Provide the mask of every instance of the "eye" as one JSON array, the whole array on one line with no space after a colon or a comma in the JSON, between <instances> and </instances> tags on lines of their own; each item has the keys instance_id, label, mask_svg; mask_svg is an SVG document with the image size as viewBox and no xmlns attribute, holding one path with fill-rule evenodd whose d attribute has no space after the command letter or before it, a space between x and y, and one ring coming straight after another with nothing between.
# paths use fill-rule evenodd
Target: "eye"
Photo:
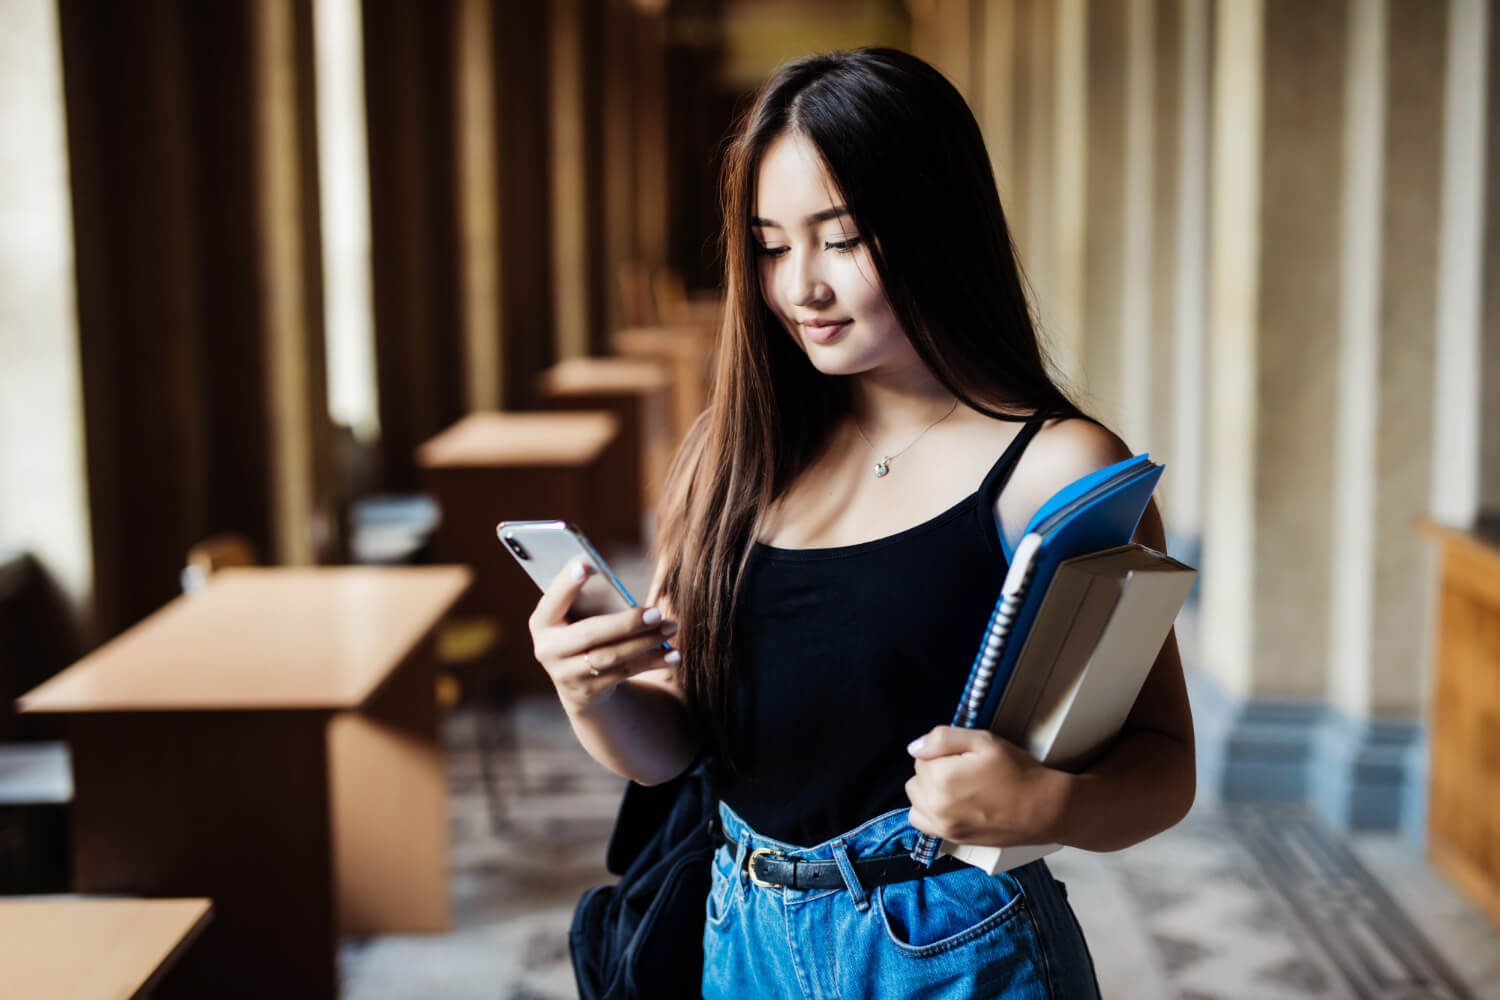
<instances>
[{"instance_id":1,"label":"eye","mask_svg":"<svg viewBox=\"0 0 1500 1000\"><path fill-rule=\"evenodd\" d=\"M772 259L778 258L785 254L789 248L785 247L769 247L757 244L756 252L760 256Z\"/></svg>"},{"instance_id":2,"label":"eye","mask_svg":"<svg viewBox=\"0 0 1500 1000\"><path fill-rule=\"evenodd\" d=\"M841 241L835 241L825 242L825 249L833 250L839 252L846 253L850 252L861 244L863 238L855 236Z\"/></svg>"}]
</instances>

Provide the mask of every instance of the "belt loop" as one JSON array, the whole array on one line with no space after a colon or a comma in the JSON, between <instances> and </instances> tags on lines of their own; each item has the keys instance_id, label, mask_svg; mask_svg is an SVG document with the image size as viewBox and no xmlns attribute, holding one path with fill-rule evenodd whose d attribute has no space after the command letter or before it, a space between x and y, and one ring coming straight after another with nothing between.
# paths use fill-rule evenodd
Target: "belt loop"
<instances>
[{"instance_id":1,"label":"belt loop","mask_svg":"<svg viewBox=\"0 0 1500 1000\"><path fill-rule=\"evenodd\" d=\"M736 874L737 888L743 889L748 877L746 865L746 859L750 850L748 845L749 837L742 832L735 847L734 870Z\"/></svg>"},{"instance_id":2,"label":"belt loop","mask_svg":"<svg viewBox=\"0 0 1500 1000\"><path fill-rule=\"evenodd\" d=\"M871 904L866 892L855 873L852 855L846 842L842 839L838 839L833 842L834 850L834 859L844 880L846 887L853 898L856 909L860 912L868 910Z\"/></svg>"}]
</instances>

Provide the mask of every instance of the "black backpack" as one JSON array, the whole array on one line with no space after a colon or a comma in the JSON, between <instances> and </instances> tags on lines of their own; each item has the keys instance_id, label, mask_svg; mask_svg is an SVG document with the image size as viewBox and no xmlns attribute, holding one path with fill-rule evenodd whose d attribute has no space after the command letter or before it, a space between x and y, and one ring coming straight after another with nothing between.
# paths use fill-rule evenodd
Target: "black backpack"
<instances>
[{"instance_id":1,"label":"black backpack","mask_svg":"<svg viewBox=\"0 0 1500 1000\"><path fill-rule=\"evenodd\" d=\"M649 787L630 782L624 794L606 855L606 870L621 877L615 885L596 887L585 893L576 907L569 935L569 950L581 1000L671 1000L701 997L702 939L711 875L711 857L717 844L715 804L705 763L700 762L672 781Z\"/></svg>"}]
</instances>

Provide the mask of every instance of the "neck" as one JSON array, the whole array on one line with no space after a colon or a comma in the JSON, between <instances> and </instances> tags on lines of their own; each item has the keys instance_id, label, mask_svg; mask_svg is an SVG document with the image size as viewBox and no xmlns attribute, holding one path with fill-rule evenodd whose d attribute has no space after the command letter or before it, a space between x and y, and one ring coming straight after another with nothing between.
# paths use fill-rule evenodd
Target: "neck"
<instances>
[{"instance_id":1,"label":"neck","mask_svg":"<svg viewBox=\"0 0 1500 1000\"><path fill-rule=\"evenodd\" d=\"M853 415L868 436L877 441L888 435L899 437L907 433L917 433L945 415L955 403L955 397L926 367L919 364L916 369L893 373L866 373L856 377L852 389Z\"/></svg>"}]
</instances>

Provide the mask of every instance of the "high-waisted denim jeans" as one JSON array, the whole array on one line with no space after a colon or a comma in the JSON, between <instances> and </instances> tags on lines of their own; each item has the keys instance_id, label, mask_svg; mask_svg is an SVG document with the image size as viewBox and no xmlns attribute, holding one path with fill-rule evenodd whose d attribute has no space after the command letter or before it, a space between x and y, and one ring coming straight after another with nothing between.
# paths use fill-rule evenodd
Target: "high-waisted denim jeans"
<instances>
[{"instance_id":1,"label":"high-waisted denim jeans","mask_svg":"<svg viewBox=\"0 0 1500 1000\"><path fill-rule=\"evenodd\" d=\"M994 877L972 868L864 889L854 877L848 859L912 850L918 836L903 808L884 814L841 836L806 849L758 835L727 805L719 805L725 832L737 847L721 846L715 855L705 931L703 993L705 1000L760 998L921 998L931 1000L1091 1000L1099 996L1089 951L1062 888L1041 860ZM762 846L807 859L835 860L844 874L844 887L805 891L754 885L747 876L746 857Z\"/></svg>"}]
</instances>

